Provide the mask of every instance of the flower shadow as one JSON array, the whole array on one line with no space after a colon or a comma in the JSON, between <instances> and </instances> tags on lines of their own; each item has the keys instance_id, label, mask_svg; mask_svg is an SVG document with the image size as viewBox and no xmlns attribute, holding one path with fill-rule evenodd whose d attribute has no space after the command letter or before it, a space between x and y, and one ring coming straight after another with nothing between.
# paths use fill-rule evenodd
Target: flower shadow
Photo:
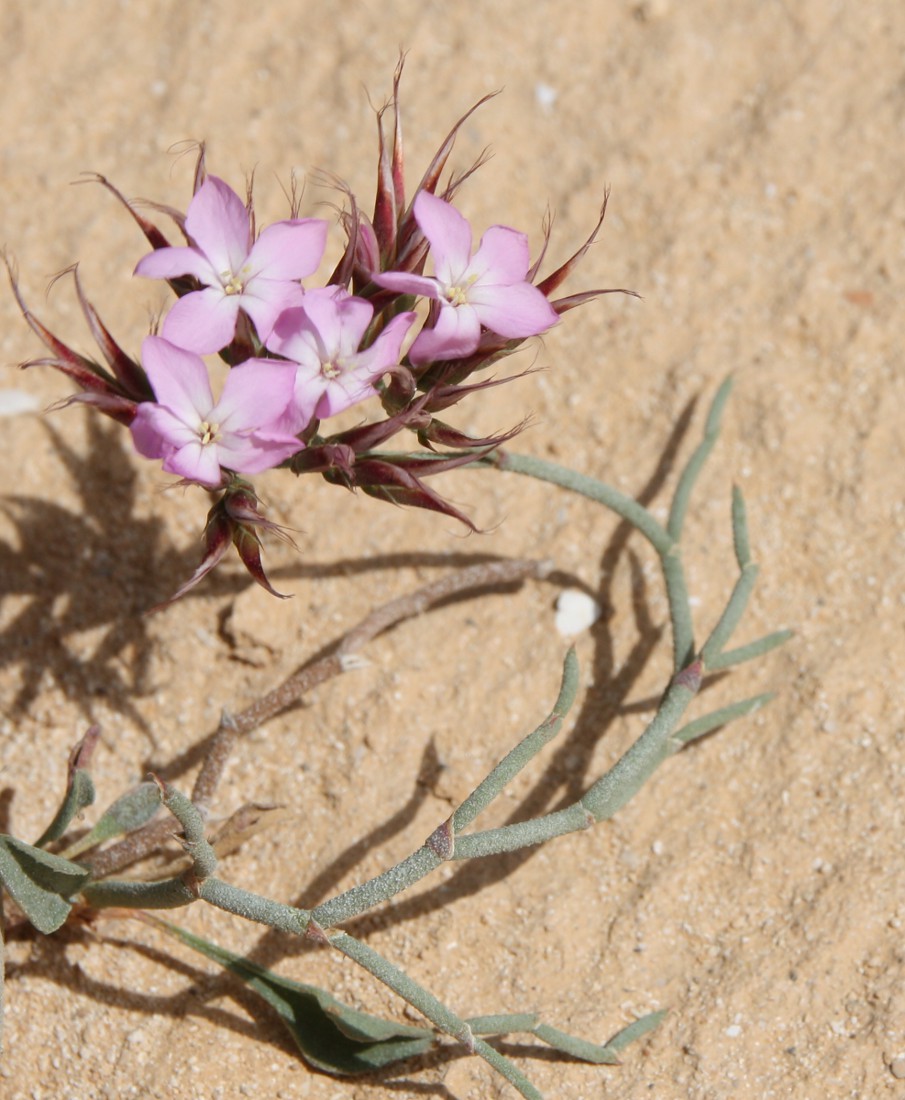
<instances>
[{"instance_id":1,"label":"flower shadow","mask_svg":"<svg viewBox=\"0 0 905 1100\"><path fill-rule=\"evenodd\" d=\"M21 684L7 708L12 715L24 714L50 682L89 717L97 696L148 732L133 699L153 690L149 681L153 641L146 609L169 595L172 578L192 573L198 551L178 551L168 544L154 518L137 515L136 476L119 427L88 418L88 444L83 454L66 444L52 425L44 423L57 457L80 504L71 509L49 499L13 494L0 498L0 511L14 531L10 541L0 537L0 605L11 609L0 620L0 670L19 666ZM224 574L213 581L219 591L237 591L251 583L248 577Z\"/></svg>"}]
</instances>

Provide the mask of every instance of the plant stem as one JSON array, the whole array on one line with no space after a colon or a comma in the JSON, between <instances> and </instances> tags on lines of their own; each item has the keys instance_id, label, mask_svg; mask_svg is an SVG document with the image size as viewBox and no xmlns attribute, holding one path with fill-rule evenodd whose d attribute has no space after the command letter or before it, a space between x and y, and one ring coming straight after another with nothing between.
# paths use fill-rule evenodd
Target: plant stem
<instances>
[{"instance_id":1,"label":"plant stem","mask_svg":"<svg viewBox=\"0 0 905 1100\"><path fill-rule=\"evenodd\" d=\"M419 1011L441 1031L463 1043L467 1049L483 1058L519 1091L528 1100L543 1100L542 1095L522 1073L507 1059L482 1039L477 1038L466 1021L455 1014L432 994L367 945L344 932L336 932L328 936L329 944L362 966Z\"/></svg>"},{"instance_id":2,"label":"plant stem","mask_svg":"<svg viewBox=\"0 0 905 1100\"><path fill-rule=\"evenodd\" d=\"M501 761L455 811L449 821L441 825L418 850L391 869L317 906L312 912L313 919L324 927L330 927L352 918L408 888L439 866L445 859L456 858L454 845L458 830L471 822L504 788L507 784L559 730L576 696L579 678L578 660L571 647L565 658L560 691L549 718L526 737Z\"/></svg>"},{"instance_id":3,"label":"plant stem","mask_svg":"<svg viewBox=\"0 0 905 1100\"><path fill-rule=\"evenodd\" d=\"M673 664L675 673L687 664L694 652L694 639L690 608L679 544L645 507L624 493L596 479L543 459L504 451L498 451L475 464L516 473L542 480L577 493L603 505L628 522L646 538L657 553L664 576L673 634Z\"/></svg>"}]
</instances>

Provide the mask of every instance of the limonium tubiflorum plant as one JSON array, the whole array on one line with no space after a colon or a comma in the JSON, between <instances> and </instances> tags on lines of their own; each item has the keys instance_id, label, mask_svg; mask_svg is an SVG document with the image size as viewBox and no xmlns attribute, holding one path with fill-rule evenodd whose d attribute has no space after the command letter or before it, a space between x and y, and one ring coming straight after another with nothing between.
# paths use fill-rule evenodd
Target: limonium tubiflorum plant
<instances>
[{"instance_id":1,"label":"limonium tubiflorum plant","mask_svg":"<svg viewBox=\"0 0 905 1100\"><path fill-rule=\"evenodd\" d=\"M468 517L428 485L431 475L465 466L523 474L585 497L617 514L647 540L661 563L672 628L672 674L652 720L616 764L566 807L496 828L474 828L475 820L561 729L578 690L578 664L573 650L565 656L560 692L548 717L513 748L488 761L487 776L411 856L369 880L307 910L233 886L218 875L218 859L265 824L268 812L250 804L229 815L216 802L225 763L245 735L293 704L316 684L356 666L363 648L386 628L455 594L549 574L549 565L531 560L498 560L456 572L371 612L326 655L312 661L239 714L225 712L218 730L206 742L190 794L155 777L124 793L90 827L72 826L95 799L89 767L100 734L94 726L71 752L68 787L56 816L34 845L10 835L0 837L0 883L14 904L13 926L49 935L68 922L131 916L151 923L234 974L275 1008L311 1066L339 1076L371 1072L419 1055L450 1038L484 1059L526 1098L541 1094L492 1039L523 1032L572 1058L614 1064L625 1045L654 1028L663 1013L642 1017L601 1045L569 1035L512 1005L493 1016L468 1017L341 926L399 895L449 861L490 858L595 826L626 804L661 763L692 741L762 706L770 696L760 695L687 718L706 676L763 655L789 637L783 630L735 648L728 647L756 581L741 493L734 492L731 512L738 580L702 644L695 636L682 558L682 530L696 480L717 438L728 382L714 398L701 441L683 468L665 524L632 498L593 477L503 447L517 433L475 439L442 418L454 406L508 380L484 373L533 338L550 330L571 309L610 290L555 296L595 238L604 216L579 251L541 278L545 247L532 263L527 235L502 223L489 228L478 242L454 200L472 171L442 181L460 120L411 192L404 177L399 98L399 68L390 105L378 114L379 151L376 202L369 218L349 192L340 217L347 243L324 285L311 283L325 256L327 224L300 216L294 197L289 218L257 231L250 189L244 201L224 180L208 174L202 147L186 212L155 206L175 226L183 243L175 244L104 178L96 178L131 214L152 248L134 267L140 278L167 280L176 298L154 333L130 340L131 354L112 337L72 271L77 295L101 356L87 357L53 335L26 305L10 262L11 283L25 318L50 353L29 363L55 366L80 387L64 404L83 402L127 428L136 451L188 485L213 493L199 566L172 594L176 600L213 570L233 544L253 579L275 595L261 563L262 536L281 533L265 514L252 479L270 470L313 475L396 504L432 509L473 527ZM343 1004L327 992L280 977L153 914L201 902L338 951L366 969L424 1015L426 1026L394 1023ZM213 386L204 355L218 355L229 368L222 387ZM332 430L331 418L361 405L359 425ZM182 832L180 853L168 852L175 820ZM168 861L151 881L141 861ZM407 444L385 447L405 431Z\"/></svg>"}]
</instances>

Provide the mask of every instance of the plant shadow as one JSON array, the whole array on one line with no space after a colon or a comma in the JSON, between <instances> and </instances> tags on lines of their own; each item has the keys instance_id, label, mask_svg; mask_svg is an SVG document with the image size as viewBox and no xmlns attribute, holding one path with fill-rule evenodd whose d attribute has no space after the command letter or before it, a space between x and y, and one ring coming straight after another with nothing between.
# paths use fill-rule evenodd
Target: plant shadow
<instances>
[{"instance_id":1,"label":"plant shadow","mask_svg":"<svg viewBox=\"0 0 905 1100\"><path fill-rule=\"evenodd\" d=\"M131 602L115 606L97 599L93 590L98 578L125 595L141 591L144 602L150 578L184 575L194 567L194 558L165 547L152 521L135 516L135 477L117 434L92 422L90 453L78 457L49 429L60 457L79 492L85 513L77 515L42 501L10 496L2 506L20 535L18 550L0 542L1 593L26 596L26 606L0 635L0 663L22 663L24 683L14 705L22 709L36 697L47 674L90 711L90 695L101 693L137 721L128 697L148 690L147 677L152 641L133 594ZM630 573L636 637L626 658L617 664L613 632L605 616L593 627L592 689L582 702L569 734L553 748L548 765L507 820L511 822L555 811L575 801L589 785L589 771L597 746L617 717L643 708L626 700L649 662L664 632L651 615L645 578L640 560L629 543L634 528L621 521L601 553L599 568L601 583L595 597L604 608L610 608L616 567L624 561ZM462 865L442 884L346 923L346 930L359 937L424 916L501 881L534 856L536 847ZM440 767L433 744L427 743L414 789L402 805L376 828L349 845L302 890L292 903L306 908L318 903L375 848L409 827L435 783ZM225 1011L200 1004L191 991L172 998L155 998L97 982L87 983L77 968L48 966L48 976L79 993L146 1012L199 1013L242 1034L260 1035L256 1027ZM297 574L314 577L418 564L467 564L495 560L493 555L400 554L298 567ZM638 499L644 505L656 497L671 474L693 418L694 400L684 409ZM316 946L310 941L267 930L245 957L266 968ZM274 1015L229 975L204 976L206 997L227 993L257 1018ZM371 1076L383 1089L406 1088L408 1093L451 1097L445 1087L401 1081L397 1071ZM88 661L67 649L66 640L75 632L102 627L103 637ZM171 779L201 761L209 737L160 768ZM149 958L190 975L201 974L167 953L116 940ZM462 1054L456 1047L445 1047L406 1066L421 1070ZM212 578L215 594L238 592L252 582L225 574ZM119 538L126 521L138 533L131 550L111 557L110 548ZM48 662L35 660L32 646L48 649L46 620L51 622L55 647ZM295 1050L273 1016L268 1038L285 1049ZM550 582L576 584L574 577L553 573ZM534 1048L507 1045L508 1051L534 1054ZM565 1057L543 1048L538 1057ZM123 651L133 654L129 666L123 665ZM62 535L48 541L48 526ZM328 645L307 664L333 649ZM473 598L473 591L454 599Z\"/></svg>"},{"instance_id":2,"label":"plant shadow","mask_svg":"<svg viewBox=\"0 0 905 1100\"><path fill-rule=\"evenodd\" d=\"M147 727L132 700L154 690L149 681L153 643L147 609L168 596L172 578L192 574L199 551L179 551L168 545L155 519L137 514L136 474L119 425L107 425L97 416L88 417L88 446L79 454L60 437L53 425L43 421L58 460L78 498L78 507L67 508L51 500L13 494L0 498L0 509L14 530L13 540L0 540L0 599L14 606L0 633L0 669L19 666L21 684L7 708L13 716L24 714L50 682L89 717L97 696L147 732ZM215 581L221 591L236 591L248 585L248 579L224 575Z\"/></svg>"},{"instance_id":3,"label":"plant shadow","mask_svg":"<svg viewBox=\"0 0 905 1100\"><path fill-rule=\"evenodd\" d=\"M613 634L604 615L591 631L594 643L591 682L595 685L574 715L571 731L557 744L542 774L506 820L507 824L561 809L578 799L590 783L588 773L596 748L614 721L625 713L637 713L645 704L627 703L629 693L658 647L663 631L651 618L645 579L639 559L628 543L634 529L625 521L619 523L600 557L601 586L594 595L604 609L611 607L612 587L617 565L625 555L630 573L636 638L622 664L616 664ZM473 895L506 878L535 855L537 848L527 848L486 860L475 859L462 864L442 883L409 898L400 897L376 912L365 914L344 924L344 929L358 938L429 914L456 900ZM428 792L428 777L436 762L428 745L414 789L405 805L379 826L347 847L292 900L294 905L308 909L321 902L365 855L403 829L412 819ZM693 399L683 409L652 473L636 499L646 506L656 497L674 469L677 456L690 427L696 403ZM267 930L247 957L262 966L271 966L282 957L303 953L316 945L304 939L290 939L277 932ZM576 584L575 578L554 572L548 579L555 584ZM657 700L644 701L651 712L656 709Z\"/></svg>"}]
</instances>

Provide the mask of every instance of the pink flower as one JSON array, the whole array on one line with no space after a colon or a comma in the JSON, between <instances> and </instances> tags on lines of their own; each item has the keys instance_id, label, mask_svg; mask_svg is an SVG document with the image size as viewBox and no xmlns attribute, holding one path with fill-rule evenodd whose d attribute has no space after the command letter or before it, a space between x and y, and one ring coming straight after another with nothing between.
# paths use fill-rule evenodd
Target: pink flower
<instances>
[{"instance_id":1,"label":"pink flower","mask_svg":"<svg viewBox=\"0 0 905 1100\"><path fill-rule=\"evenodd\" d=\"M383 375L398 366L402 342L416 315L412 312L401 313L390 321L374 342L363 350L358 350L372 319L374 310L369 302L350 295L340 287L329 287L305 292L301 307L289 309L280 315L267 342L268 349L286 357L295 367L295 405L300 427L306 426L313 416L323 419L332 416L373 395L375 382Z\"/></svg>"},{"instance_id":2,"label":"pink flower","mask_svg":"<svg viewBox=\"0 0 905 1100\"><path fill-rule=\"evenodd\" d=\"M161 335L178 346L203 354L218 352L233 340L240 308L252 319L260 339L266 340L280 311L299 303L302 293L299 280L317 270L326 242L327 223L317 219L293 219L270 224L252 243L249 214L238 195L223 181L210 175L192 198L185 220L186 234L193 243L189 246L159 248L141 259L134 271L139 276L170 279L190 274L204 285L204 289L187 294L174 304L165 319Z\"/></svg>"},{"instance_id":3,"label":"pink flower","mask_svg":"<svg viewBox=\"0 0 905 1100\"><path fill-rule=\"evenodd\" d=\"M279 428L279 423L293 397L293 376L282 364L265 360L251 360L229 371L220 400L214 403L206 366L200 357L160 337L148 336L142 344L142 361L158 402L141 402L131 426L135 448L146 457L163 459L164 470L214 488L222 483L221 466L239 473L253 474L272 467L299 451L303 444L292 434Z\"/></svg>"},{"instance_id":4,"label":"pink flower","mask_svg":"<svg viewBox=\"0 0 905 1100\"><path fill-rule=\"evenodd\" d=\"M434 360L466 357L478 348L482 327L510 340L540 334L556 323L558 316L543 294L526 280L530 262L527 236L504 226L491 226L483 236L477 252L472 256L472 234L469 222L448 203L423 190L415 198L413 209L416 221L431 246L435 273L433 278L402 272L375 273L374 281L385 288L402 293L427 296L439 304L432 311L434 326L422 330L409 352L410 361L417 366Z\"/></svg>"}]
</instances>

